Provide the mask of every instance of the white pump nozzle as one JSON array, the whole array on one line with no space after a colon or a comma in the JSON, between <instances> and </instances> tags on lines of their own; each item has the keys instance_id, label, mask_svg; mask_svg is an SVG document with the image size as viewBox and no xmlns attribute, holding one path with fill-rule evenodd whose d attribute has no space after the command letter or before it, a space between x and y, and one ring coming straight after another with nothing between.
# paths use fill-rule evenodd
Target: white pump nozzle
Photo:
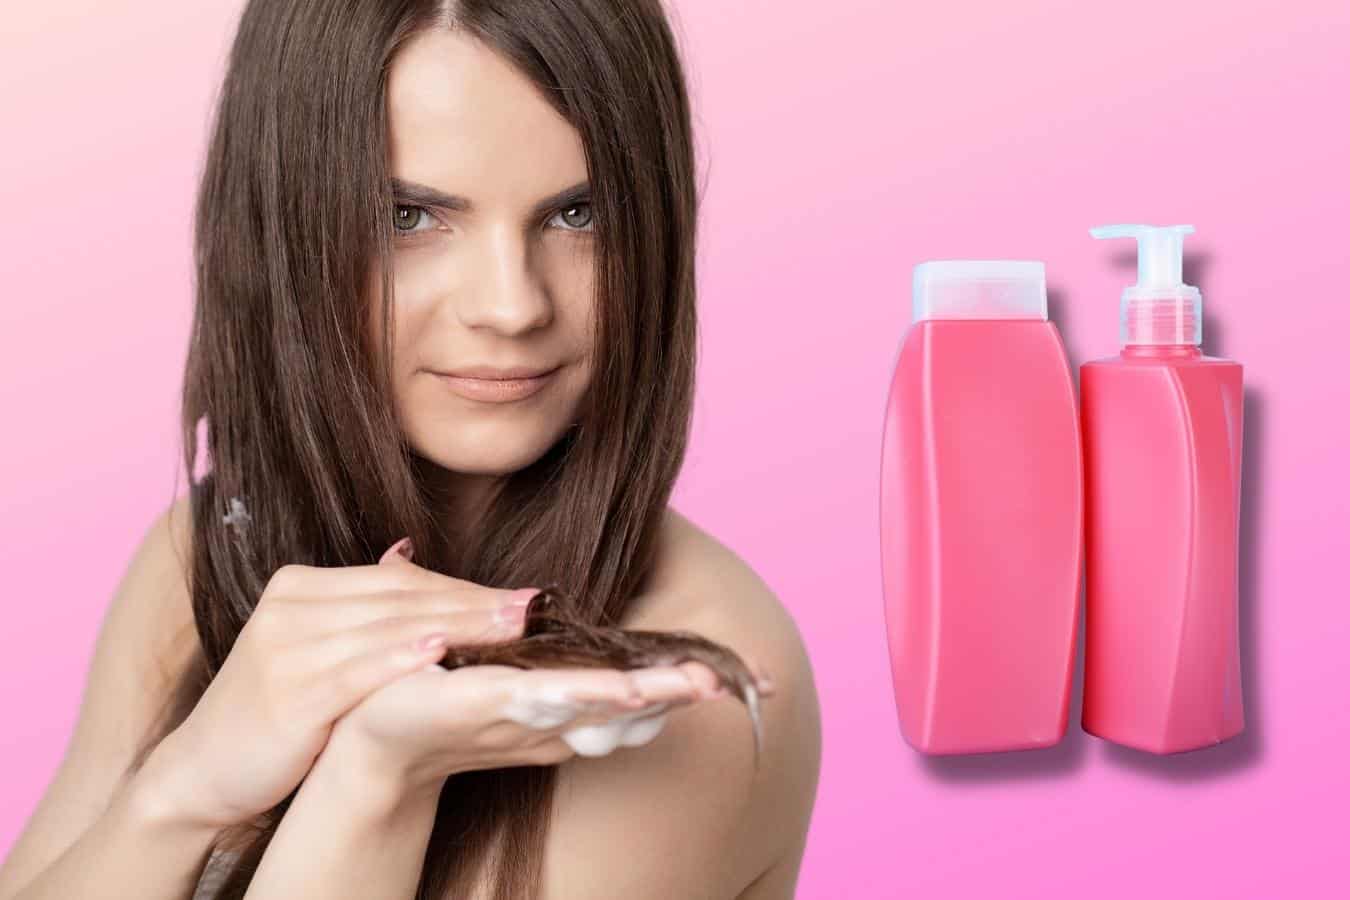
<instances>
[{"instance_id":1,"label":"white pump nozzle","mask_svg":"<svg viewBox=\"0 0 1350 900\"><path fill-rule=\"evenodd\" d=\"M1137 282L1123 290L1121 305L1121 339L1123 343L1161 345L1199 344L1201 335L1201 297L1197 288L1182 281L1182 244L1185 236L1195 231L1192 225L1156 226L1132 224L1096 226L1089 231L1095 239L1130 237L1137 239Z\"/></svg>"}]
</instances>

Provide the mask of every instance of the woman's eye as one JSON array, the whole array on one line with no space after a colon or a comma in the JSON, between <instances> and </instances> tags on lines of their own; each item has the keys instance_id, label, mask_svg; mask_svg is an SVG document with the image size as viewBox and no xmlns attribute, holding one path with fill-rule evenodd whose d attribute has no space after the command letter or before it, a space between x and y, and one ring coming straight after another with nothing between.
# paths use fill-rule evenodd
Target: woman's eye
<instances>
[{"instance_id":1,"label":"woman's eye","mask_svg":"<svg viewBox=\"0 0 1350 900\"><path fill-rule=\"evenodd\" d=\"M394 209L394 228L397 238L427 230L414 228L424 216L429 219L433 219L426 208L412 205L396 205Z\"/></svg>"},{"instance_id":2,"label":"woman's eye","mask_svg":"<svg viewBox=\"0 0 1350 900\"><path fill-rule=\"evenodd\" d=\"M565 223L562 229L570 231L593 231L591 205L588 201L574 204L559 211L550 222L561 219Z\"/></svg>"},{"instance_id":3,"label":"woman's eye","mask_svg":"<svg viewBox=\"0 0 1350 900\"><path fill-rule=\"evenodd\" d=\"M427 208L419 206L399 204L394 207L394 229L396 236L403 237L435 229L433 224L430 228L417 228L424 218L434 223L435 218ZM583 232L593 231L593 222L590 202L575 204L560 210L551 218L550 223L560 222L559 227L566 231Z\"/></svg>"}]
</instances>

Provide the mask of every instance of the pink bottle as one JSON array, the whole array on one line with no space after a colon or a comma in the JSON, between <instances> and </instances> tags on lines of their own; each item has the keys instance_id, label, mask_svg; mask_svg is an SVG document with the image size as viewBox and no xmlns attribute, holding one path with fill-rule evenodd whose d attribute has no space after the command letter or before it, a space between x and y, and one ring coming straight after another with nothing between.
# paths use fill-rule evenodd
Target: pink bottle
<instances>
[{"instance_id":1,"label":"pink bottle","mask_svg":"<svg viewBox=\"0 0 1350 900\"><path fill-rule=\"evenodd\" d=\"M914 269L914 319L897 356L886 409L880 476L880 525L884 607L893 683L902 735L914 749L933 755L1049 747L1061 739L1066 731L1082 566L1082 459L1072 375L1058 329L1048 321L1043 263L1024 261L932 261Z\"/></svg>"},{"instance_id":2,"label":"pink bottle","mask_svg":"<svg viewBox=\"0 0 1350 900\"><path fill-rule=\"evenodd\" d=\"M1200 354L1201 302L1198 289L1182 283L1182 240L1192 226L1119 225L1091 229L1094 238L1133 237L1139 241L1138 283L1125 289L1122 300L1121 356L1085 363L1080 373L1087 496L1087 564L1084 731L1117 743L1160 754L1207 747L1239 733L1244 727L1238 643L1237 554L1243 397L1241 365Z\"/></svg>"}]
</instances>

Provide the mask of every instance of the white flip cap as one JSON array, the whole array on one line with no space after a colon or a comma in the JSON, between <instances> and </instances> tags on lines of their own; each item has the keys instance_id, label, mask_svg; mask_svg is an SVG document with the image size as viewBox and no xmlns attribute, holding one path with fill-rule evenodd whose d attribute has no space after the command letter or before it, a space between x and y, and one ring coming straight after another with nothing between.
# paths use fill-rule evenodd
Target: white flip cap
<instances>
[{"instance_id":1,"label":"white flip cap","mask_svg":"<svg viewBox=\"0 0 1350 900\"><path fill-rule=\"evenodd\" d=\"M1044 262L1038 261L999 260L935 260L921 263L915 267L913 275L913 321L925 319L1019 319L1048 320L1048 313Z\"/></svg>"}]
</instances>

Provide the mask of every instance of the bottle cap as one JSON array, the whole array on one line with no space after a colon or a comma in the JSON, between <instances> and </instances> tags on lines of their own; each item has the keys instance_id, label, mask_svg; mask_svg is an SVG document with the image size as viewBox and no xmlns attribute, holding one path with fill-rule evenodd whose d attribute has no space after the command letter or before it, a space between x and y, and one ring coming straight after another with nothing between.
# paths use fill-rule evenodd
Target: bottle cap
<instances>
[{"instance_id":1,"label":"bottle cap","mask_svg":"<svg viewBox=\"0 0 1350 900\"><path fill-rule=\"evenodd\" d=\"M1001 260L935 260L921 263L914 268L912 294L914 322L924 319L1048 319L1044 262L1037 261Z\"/></svg>"}]
</instances>

